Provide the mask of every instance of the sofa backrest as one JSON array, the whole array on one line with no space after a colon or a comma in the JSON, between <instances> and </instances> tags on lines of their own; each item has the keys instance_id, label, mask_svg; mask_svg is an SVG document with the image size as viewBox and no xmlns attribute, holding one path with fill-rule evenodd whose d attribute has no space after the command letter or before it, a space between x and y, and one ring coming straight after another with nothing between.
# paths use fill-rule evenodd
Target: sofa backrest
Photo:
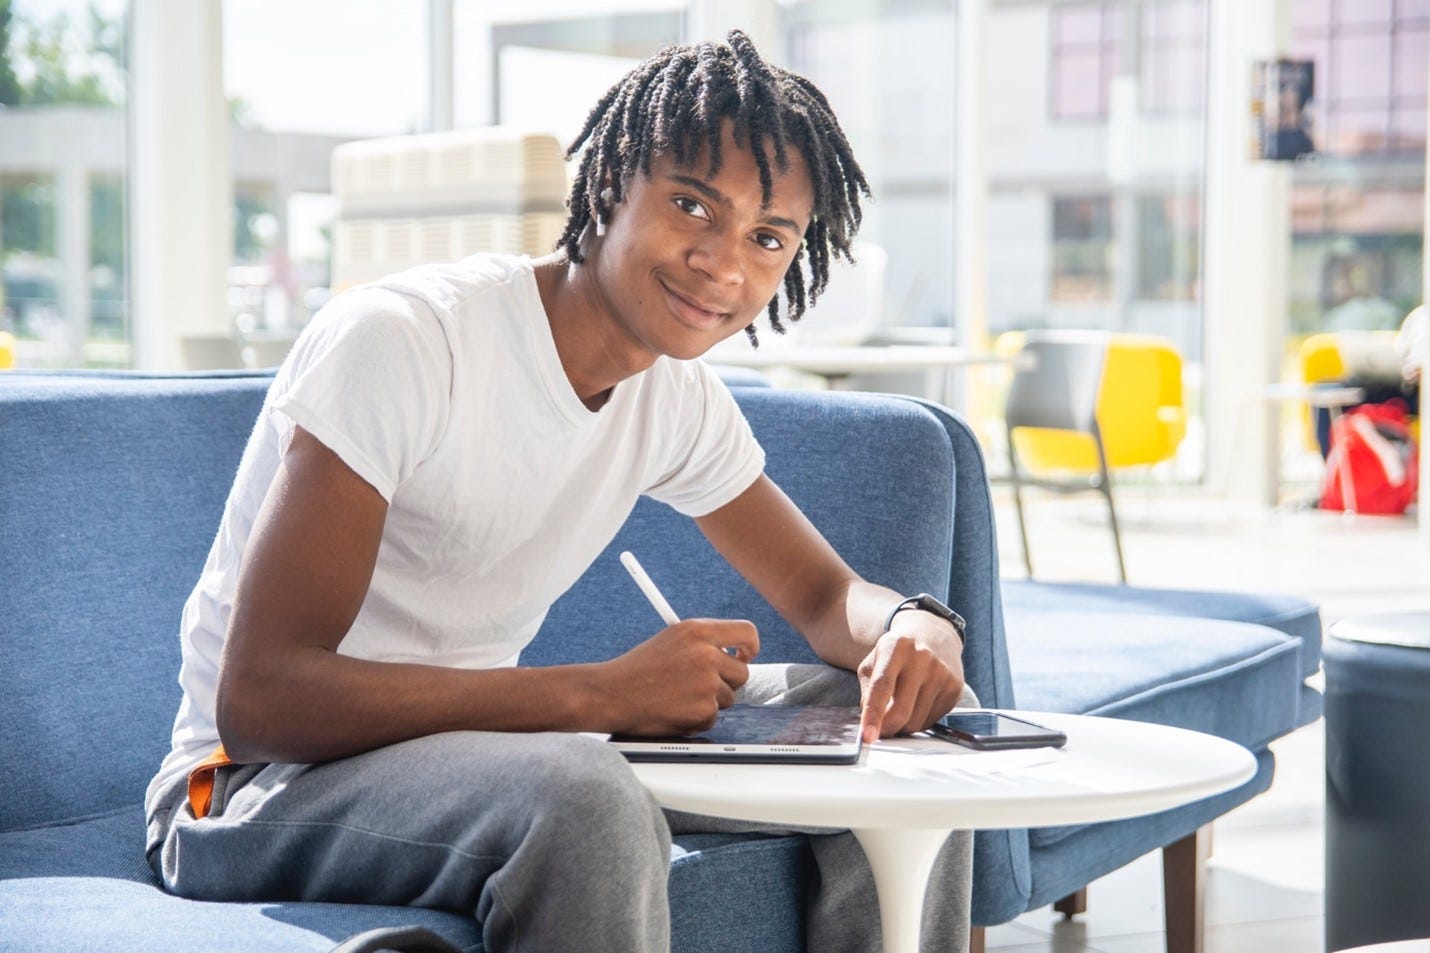
<instances>
[{"instance_id":1,"label":"sofa backrest","mask_svg":"<svg viewBox=\"0 0 1430 953\"><path fill-rule=\"evenodd\" d=\"M169 746L169 733L180 697L178 688L180 608L198 579L240 457L270 381L266 376L156 379L60 375L0 378L0 696L5 699L0 730L0 829L9 830L91 815L137 801Z\"/></svg>"},{"instance_id":2,"label":"sofa backrest","mask_svg":"<svg viewBox=\"0 0 1430 953\"><path fill-rule=\"evenodd\" d=\"M940 424L918 404L894 397L736 388L741 407L767 454L766 472L800 507L857 573L905 592L946 593L952 560L953 460L950 443ZM636 645L663 625L618 561L623 548L635 553L681 617L749 618L761 634L761 661L817 661L809 647L708 544L694 523L661 504L643 498L616 539L568 593L557 602L533 644L523 654L523 664L549 664L605 658Z\"/></svg>"},{"instance_id":3,"label":"sofa backrest","mask_svg":"<svg viewBox=\"0 0 1430 953\"><path fill-rule=\"evenodd\" d=\"M146 380L104 377L19 377L0 382L0 686L6 700L0 737L0 829L9 830L74 819L136 803L167 749L169 730L179 701L177 621L212 541L231 482L271 378L258 376ZM768 470L858 572L901 591L943 594L971 621L965 671L986 704L1011 705L997 585L996 545L981 455L968 429L945 411L908 398L736 388L737 398L768 455ZM660 623L615 559L621 549L635 550L682 615L750 618L761 628L763 661L813 660L809 649L717 555L690 521L659 504L643 500L616 540L554 609L522 662L547 664L608 658L654 632Z\"/></svg>"}]
</instances>

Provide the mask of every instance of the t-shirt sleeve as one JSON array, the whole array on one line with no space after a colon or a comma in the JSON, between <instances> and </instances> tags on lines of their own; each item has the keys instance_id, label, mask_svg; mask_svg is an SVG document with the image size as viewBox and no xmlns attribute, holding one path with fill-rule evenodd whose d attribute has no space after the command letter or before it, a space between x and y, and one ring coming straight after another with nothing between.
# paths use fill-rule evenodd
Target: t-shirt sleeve
<instances>
[{"instance_id":1,"label":"t-shirt sleeve","mask_svg":"<svg viewBox=\"0 0 1430 953\"><path fill-rule=\"evenodd\" d=\"M698 399L690 413L678 416L689 423L673 444L680 448L672 467L663 477L646 491L648 495L691 517L704 516L727 504L751 486L764 471L765 455L734 398L715 372L703 362L696 361L687 366L696 379L688 393Z\"/></svg>"},{"instance_id":2,"label":"t-shirt sleeve","mask_svg":"<svg viewBox=\"0 0 1430 953\"><path fill-rule=\"evenodd\" d=\"M432 453L445 430L450 408L452 356L442 324L429 305L401 293L373 288L349 292L328 305L301 336L291 360L276 380L272 407L285 453L295 424L312 434L390 503L398 486Z\"/></svg>"}]
</instances>

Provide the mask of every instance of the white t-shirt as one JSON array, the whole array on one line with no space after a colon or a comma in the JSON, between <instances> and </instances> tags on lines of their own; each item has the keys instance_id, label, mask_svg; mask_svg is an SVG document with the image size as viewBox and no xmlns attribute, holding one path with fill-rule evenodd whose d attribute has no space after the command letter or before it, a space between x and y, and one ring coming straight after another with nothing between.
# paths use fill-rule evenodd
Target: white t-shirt
<instances>
[{"instance_id":1,"label":"white t-shirt","mask_svg":"<svg viewBox=\"0 0 1430 953\"><path fill-rule=\"evenodd\" d=\"M219 742L214 715L217 674L245 544L296 423L317 437L390 503L369 591L338 652L356 658L482 668L514 665L556 599L575 582L614 536L643 493L694 517L714 511L746 490L763 471L764 455L728 390L705 364L661 358L648 370L618 384L599 412L586 409L563 372L528 258L478 255L453 265L426 266L341 295L315 317L276 376L245 451L207 564L182 613L181 701L169 754L150 788L150 795L208 755Z\"/></svg>"}]
</instances>

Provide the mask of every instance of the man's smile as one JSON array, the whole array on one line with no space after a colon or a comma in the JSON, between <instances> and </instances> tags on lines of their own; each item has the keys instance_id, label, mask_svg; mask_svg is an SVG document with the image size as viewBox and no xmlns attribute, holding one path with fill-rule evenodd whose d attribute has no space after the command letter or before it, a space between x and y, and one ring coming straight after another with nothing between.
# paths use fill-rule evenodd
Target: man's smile
<instances>
[{"instance_id":1,"label":"man's smile","mask_svg":"<svg viewBox=\"0 0 1430 953\"><path fill-rule=\"evenodd\" d=\"M658 281L666 296L668 305L677 318L689 325L701 330L714 329L730 315L730 310L722 305L704 302L674 289L662 279Z\"/></svg>"}]
</instances>

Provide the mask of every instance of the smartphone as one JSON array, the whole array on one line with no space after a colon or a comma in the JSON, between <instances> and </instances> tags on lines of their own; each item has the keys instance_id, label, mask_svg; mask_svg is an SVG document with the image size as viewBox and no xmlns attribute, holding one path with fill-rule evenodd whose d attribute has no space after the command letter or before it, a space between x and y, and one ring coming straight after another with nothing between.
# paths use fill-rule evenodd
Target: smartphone
<instances>
[{"instance_id":1,"label":"smartphone","mask_svg":"<svg viewBox=\"0 0 1430 953\"><path fill-rule=\"evenodd\" d=\"M934 735L970 748L981 750L1039 747L1062 747L1067 741L1065 733L1023 719L993 711L967 710L951 712L935 723L930 730Z\"/></svg>"}]
</instances>

